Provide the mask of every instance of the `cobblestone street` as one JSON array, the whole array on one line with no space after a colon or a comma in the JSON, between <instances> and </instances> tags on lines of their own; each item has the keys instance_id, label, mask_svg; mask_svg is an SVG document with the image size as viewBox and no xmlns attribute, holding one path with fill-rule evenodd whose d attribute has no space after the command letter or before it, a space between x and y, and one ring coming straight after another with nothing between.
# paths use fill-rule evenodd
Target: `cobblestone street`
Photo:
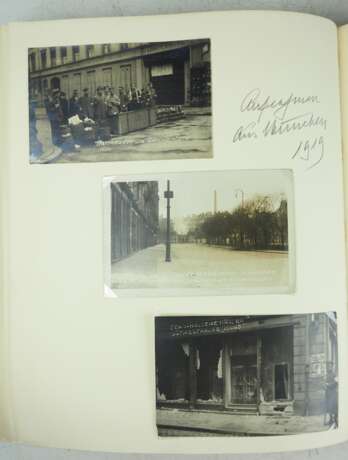
<instances>
[{"instance_id":1,"label":"cobblestone street","mask_svg":"<svg viewBox=\"0 0 348 460\"><path fill-rule=\"evenodd\" d=\"M64 154L56 147L52 145L51 138L50 124L47 117L42 111L37 120L38 138L43 144L44 152L37 162L49 163L51 162L58 163L81 162L114 161L147 160L180 159L189 158L207 158L212 157L211 115L206 111L199 109L190 109L185 119L158 124L152 127L115 137L99 146L93 145L80 148L78 152Z\"/></svg>"}]
</instances>

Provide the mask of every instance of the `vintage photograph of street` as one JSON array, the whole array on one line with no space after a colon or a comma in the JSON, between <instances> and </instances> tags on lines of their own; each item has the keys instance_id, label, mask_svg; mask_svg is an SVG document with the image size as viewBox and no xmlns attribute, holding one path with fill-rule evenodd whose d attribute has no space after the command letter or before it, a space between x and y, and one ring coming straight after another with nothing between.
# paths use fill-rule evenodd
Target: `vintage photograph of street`
<instances>
[{"instance_id":1,"label":"vintage photograph of street","mask_svg":"<svg viewBox=\"0 0 348 460\"><path fill-rule=\"evenodd\" d=\"M203 292L211 294L289 292L294 289L294 268L292 198L292 172L287 170L233 170L175 173L105 179L105 227L107 275L106 285L114 291L141 289L143 293L147 290L166 290L171 293L176 290L185 290L184 294Z\"/></svg>"},{"instance_id":2,"label":"vintage photograph of street","mask_svg":"<svg viewBox=\"0 0 348 460\"><path fill-rule=\"evenodd\" d=\"M253 436L291 435L332 430L338 428L338 389L337 322L335 313L256 316L161 316L155 318L156 404L156 421L159 436Z\"/></svg>"},{"instance_id":3,"label":"vintage photograph of street","mask_svg":"<svg viewBox=\"0 0 348 460\"><path fill-rule=\"evenodd\" d=\"M114 43L34 48L28 49L29 83L29 123L30 163L55 163L208 158L213 157L212 142L210 39L204 39L140 43Z\"/></svg>"}]
</instances>

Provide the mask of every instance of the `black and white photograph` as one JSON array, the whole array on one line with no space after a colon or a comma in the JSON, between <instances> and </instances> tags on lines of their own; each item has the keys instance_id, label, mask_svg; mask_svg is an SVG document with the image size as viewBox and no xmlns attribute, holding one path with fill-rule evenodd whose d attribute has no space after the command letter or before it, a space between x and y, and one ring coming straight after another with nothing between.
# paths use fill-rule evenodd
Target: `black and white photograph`
<instances>
[{"instance_id":1,"label":"black and white photograph","mask_svg":"<svg viewBox=\"0 0 348 460\"><path fill-rule=\"evenodd\" d=\"M152 289L171 290L184 290L185 294L217 292L226 293L277 293L290 292L294 287L294 264L292 198L292 172L287 170L231 170L159 174L105 179L105 211L106 285L115 291L140 289L143 293Z\"/></svg>"},{"instance_id":2,"label":"black and white photograph","mask_svg":"<svg viewBox=\"0 0 348 460\"><path fill-rule=\"evenodd\" d=\"M56 163L207 158L213 157L212 142L210 39L202 39L140 43L112 43L32 48L28 49L29 83L29 123L30 163Z\"/></svg>"},{"instance_id":3,"label":"black and white photograph","mask_svg":"<svg viewBox=\"0 0 348 460\"><path fill-rule=\"evenodd\" d=\"M338 428L338 382L337 321L335 312L326 313L258 316L160 316L155 318L156 404L156 422L159 436L254 436L291 435L332 430Z\"/></svg>"}]
</instances>

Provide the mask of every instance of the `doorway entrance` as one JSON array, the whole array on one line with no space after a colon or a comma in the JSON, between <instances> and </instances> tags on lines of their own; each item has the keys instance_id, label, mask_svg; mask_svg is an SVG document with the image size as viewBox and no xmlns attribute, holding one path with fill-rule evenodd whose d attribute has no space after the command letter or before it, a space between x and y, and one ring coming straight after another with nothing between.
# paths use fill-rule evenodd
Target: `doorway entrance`
<instances>
[{"instance_id":1,"label":"doorway entrance","mask_svg":"<svg viewBox=\"0 0 348 460\"><path fill-rule=\"evenodd\" d=\"M56 77L55 77L51 79L51 88L52 90L59 89L59 90L61 89L60 86L60 78Z\"/></svg>"},{"instance_id":2,"label":"doorway entrance","mask_svg":"<svg viewBox=\"0 0 348 460\"><path fill-rule=\"evenodd\" d=\"M174 61L173 63L152 66L151 71L151 80L157 95L157 104L162 105L181 105L185 103L185 91L184 68L184 61Z\"/></svg>"},{"instance_id":3,"label":"doorway entrance","mask_svg":"<svg viewBox=\"0 0 348 460\"><path fill-rule=\"evenodd\" d=\"M239 355L231 357L231 400L232 404L257 404L257 375L256 354L254 355Z\"/></svg>"}]
</instances>

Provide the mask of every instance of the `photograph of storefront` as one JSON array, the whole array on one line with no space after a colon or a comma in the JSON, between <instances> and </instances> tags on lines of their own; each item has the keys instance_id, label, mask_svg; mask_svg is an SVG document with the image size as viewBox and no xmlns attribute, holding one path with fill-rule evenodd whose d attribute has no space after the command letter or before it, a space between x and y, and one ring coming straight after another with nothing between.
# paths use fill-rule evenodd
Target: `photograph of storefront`
<instances>
[{"instance_id":1,"label":"photograph of storefront","mask_svg":"<svg viewBox=\"0 0 348 460\"><path fill-rule=\"evenodd\" d=\"M157 422L159 436L231 435L236 436L250 436L292 434L327 430L338 427L337 407L338 403L337 328L335 313L316 313L318 314L261 316L155 317L156 380Z\"/></svg>"},{"instance_id":2,"label":"photograph of storefront","mask_svg":"<svg viewBox=\"0 0 348 460\"><path fill-rule=\"evenodd\" d=\"M291 292L294 288L294 226L292 208L293 191L292 172L285 170L249 170L239 171L214 171L111 177L104 179L105 250L105 259L110 264L105 268L106 278L105 284L115 291L140 289L172 291L175 296L176 289L185 289L187 293L197 293L199 289L205 292L224 294L240 293Z\"/></svg>"},{"instance_id":3,"label":"photograph of storefront","mask_svg":"<svg viewBox=\"0 0 348 460\"><path fill-rule=\"evenodd\" d=\"M171 158L207 158L212 156L211 129L211 97L210 40L206 39L141 43L116 43L64 46L44 48L32 48L28 50L30 150L31 161L40 163L94 161L137 160Z\"/></svg>"}]
</instances>

